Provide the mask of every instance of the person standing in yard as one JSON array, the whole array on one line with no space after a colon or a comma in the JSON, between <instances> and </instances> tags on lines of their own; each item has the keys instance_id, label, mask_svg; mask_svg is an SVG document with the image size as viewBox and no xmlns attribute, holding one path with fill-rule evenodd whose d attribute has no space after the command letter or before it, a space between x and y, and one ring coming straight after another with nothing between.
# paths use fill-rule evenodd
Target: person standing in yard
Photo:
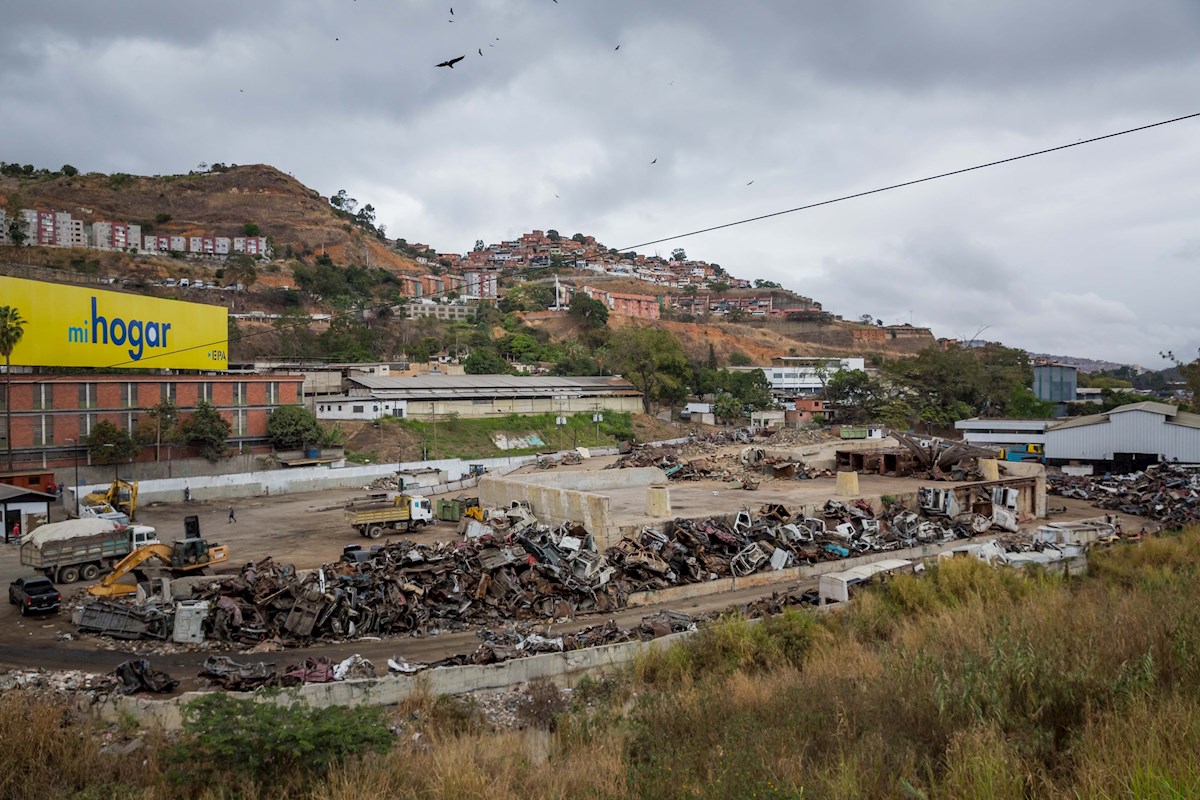
<instances>
[{"instance_id":1,"label":"person standing in yard","mask_svg":"<svg viewBox=\"0 0 1200 800\"><path fill-rule=\"evenodd\" d=\"M233 506L231 505L228 510L228 517L227 524L234 523L236 522L235 510Z\"/></svg>"}]
</instances>

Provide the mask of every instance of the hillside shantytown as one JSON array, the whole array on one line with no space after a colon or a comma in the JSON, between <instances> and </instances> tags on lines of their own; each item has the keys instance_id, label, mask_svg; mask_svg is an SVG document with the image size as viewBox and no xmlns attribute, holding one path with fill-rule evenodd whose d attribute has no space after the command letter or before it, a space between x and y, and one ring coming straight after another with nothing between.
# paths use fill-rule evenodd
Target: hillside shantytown
<instances>
[{"instance_id":1,"label":"hillside shantytown","mask_svg":"<svg viewBox=\"0 0 1200 800\"><path fill-rule=\"evenodd\" d=\"M275 0L233 15L166 7L148 12L18 9L0 30L14 80L0 82L8 133L0 160L0 573L10 601L0 612L0 734L12 768L0 771L0 797L1024 797L1188 797L1196 793L1196 576L1200 538L1200 336L1186 299L1195 295L1194 133L1200 111L1170 103L1170 81L1200 75L1193 14L1181 3L1120 10L869 5L868 14L715 3L412 5L293 8L270 17L282 49L248 37Z\"/></svg>"}]
</instances>

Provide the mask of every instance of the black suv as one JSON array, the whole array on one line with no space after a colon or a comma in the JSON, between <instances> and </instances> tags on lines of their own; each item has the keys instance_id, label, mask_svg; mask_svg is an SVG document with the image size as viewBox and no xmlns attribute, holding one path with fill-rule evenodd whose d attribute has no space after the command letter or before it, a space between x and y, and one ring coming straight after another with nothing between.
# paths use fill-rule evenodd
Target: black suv
<instances>
[{"instance_id":1,"label":"black suv","mask_svg":"<svg viewBox=\"0 0 1200 800\"><path fill-rule=\"evenodd\" d=\"M23 616L33 613L54 612L60 608L62 598L61 594L50 580L45 577L22 577L10 583L8 595L10 603L20 606L20 612Z\"/></svg>"}]
</instances>

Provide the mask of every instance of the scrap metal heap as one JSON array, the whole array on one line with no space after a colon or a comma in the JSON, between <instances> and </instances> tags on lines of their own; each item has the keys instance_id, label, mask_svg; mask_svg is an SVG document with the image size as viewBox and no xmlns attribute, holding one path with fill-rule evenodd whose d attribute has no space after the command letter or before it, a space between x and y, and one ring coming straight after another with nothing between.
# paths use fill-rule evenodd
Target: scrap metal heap
<instances>
[{"instance_id":1,"label":"scrap metal heap","mask_svg":"<svg viewBox=\"0 0 1200 800\"><path fill-rule=\"evenodd\" d=\"M626 607L630 593L787 568L977 535L995 527L1015 531L1015 517L999 508L989 517L998 489L978 488L981 495L962 509L952 489L921 489L916 511L895 507L878 517L866 501L828 501L816 517L793 513L780 504L764 505L756 517L744 509L732 518L676 519L661 532L648 527L600 554L590 532L576 525L545 526L523 505L489 510L483 521L469 519L462 541L420 544L405 539L367 549L350 545L339 561L305 573L269 559L244 566L239 574L219 579L176 581L162 597L152 597L142 605L101 602L82 607L75 616L81 631L129 639L172 639L177 643L224 642L259 648L301 646L317 641L338 641L362 636L425 635L445 630L493 628L504 622L566 620L581 614L604 613Z\"/></svg>"},{"instance_id":2,"label":"scrap metal heap","mask_svg":"<svg viewBox=\"0 0 1200 800\"><path fill-rule=\"evenodd\" d=\"M1200 523L1200 467L1165 464L1151 465L1144 471L1127 474L1077 477L1056 473L1048 475L1048 493L1089 501L1098 506L1126 514L1155 520L1173 529Z\"/></svg>"},{"instance_id":3,"label":"scrap metal heap","mask_svg":"<svg viewBox=\"0 0 1200 800\"><path fill-rule=\"evenodd\" d=\"M832 477L832 471L807 469L803 463L790 457L769 455L761 445L753 444L755 437L747 428L719 432L678 445L634 445L631 450L605 469L618 469L640 467L659 467L671 481L700 480L740 481L742 488L755 489L763 477L781 479L805 479L819 477ZM763 437L763 444L787 446L824 441L825 433L785 429ZM750 445L737 452L729 452L729 445Z\"/></svg>"}]
</instances>

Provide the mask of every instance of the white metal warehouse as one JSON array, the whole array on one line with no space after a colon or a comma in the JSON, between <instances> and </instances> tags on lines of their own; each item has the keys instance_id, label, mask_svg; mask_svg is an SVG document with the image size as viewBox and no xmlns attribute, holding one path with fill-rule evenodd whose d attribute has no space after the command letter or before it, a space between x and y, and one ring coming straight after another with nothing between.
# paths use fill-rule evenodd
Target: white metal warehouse
<instances>
[{"instance_id":1,"label":"white metal warehouse","mask_svg":"<svg viewBox=\"0 0 1200 800\"><path fill-rule=\"evenodd\" d=\"M1054 464L1091 464L1123 472L1139 469L1156 462L1200 463L1200 415L1179 411L1175 406L1156 402L1143 402L1119 407L1104 413L1064 420L1047 429L1045 451L1048 462Z\"/></svg>"}]
</instances>

